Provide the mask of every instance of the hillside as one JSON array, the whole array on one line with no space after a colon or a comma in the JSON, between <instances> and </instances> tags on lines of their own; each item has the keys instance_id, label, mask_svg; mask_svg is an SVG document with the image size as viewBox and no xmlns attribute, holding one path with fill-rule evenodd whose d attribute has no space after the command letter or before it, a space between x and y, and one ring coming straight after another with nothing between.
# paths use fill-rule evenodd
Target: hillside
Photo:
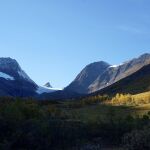
<instances>
[{"instance_id":1,"label":"hillside","mask_svg":"<svg viewBox=\"0 0 150 150\"><path fill-rule=\"evenodd\" d=\"M117 93L123 93L136 94L148 91L150 90L150 65L148 65L142 68L138 71L131 75L115 83L114 84L107 87L99 91L92 94L91 95L103 94L114 95Z\"/></svg>"},{"instance_id":2,"label":"hillside","mask_svg":"<svg viewBox=\"0 0 150 150\"><path fill-rule=\"evenodd\" d=\"M92 93L109 86L124 78L125 78L131 75L142 68L142 67L147 65L150 64L150 54L146 54L148 53L142 55L137 58L134 58L128 61L122 63L118 65L110 65L107 63L102 61L100 62L90 64L83 69L78 75L74 81L68 86L65 88L68 90L75 91L73 92L85 94Z\"/></svg>"},{"instance_id":3,"label":"hillside","mask_svg":"<svg viewBox=\"0 0 150 150\"><path fill-rule=\"evenodd\" d=\"M77 76L72 83L65 88L66 90L73 91L77 93L88 93L89 91L88 87L98 78L98 76L102 75L105 70L110 66L108 63L101 61L93 63L92 63L86 66Z\"/></svg>"}]
</instances>

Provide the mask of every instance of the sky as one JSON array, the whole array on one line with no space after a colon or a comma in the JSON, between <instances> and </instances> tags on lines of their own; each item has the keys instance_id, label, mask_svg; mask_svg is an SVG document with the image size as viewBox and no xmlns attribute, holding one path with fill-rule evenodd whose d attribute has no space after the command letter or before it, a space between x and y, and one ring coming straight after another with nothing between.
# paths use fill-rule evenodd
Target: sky
<instances>
[{"instance_id":1,"label":"sky","mask_svg":"<svg viewBox=\"0 0 150 150\"><path fill-rule=\"evenodd\" d=\"M103 60L112 64L119 64L134 57L137 57L142 54L150 52L150 0L0 0L0 57L10 57L16 59L25 71L34 81L40 85L42 85L49 81L54 87L61 88L67 86L86 65L90 63Z\"/></svg>"}]
</instances>

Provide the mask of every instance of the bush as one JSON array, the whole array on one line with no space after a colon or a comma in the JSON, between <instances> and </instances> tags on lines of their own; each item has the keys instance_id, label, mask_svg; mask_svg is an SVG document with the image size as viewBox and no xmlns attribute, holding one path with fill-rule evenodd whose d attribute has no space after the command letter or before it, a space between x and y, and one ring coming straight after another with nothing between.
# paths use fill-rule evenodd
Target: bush
<instances>
[{"instance_id":1,"label":"bush","mask_svg":"<svg viewBox=\"0 0 150 150\"><path fill-rule=\"evenodd\" d=\"M123 139L123 143L124 143L126 149L131 150L150 150L150 127L147 127L142 130L135 130L130 133L126 134Z\"/></svg>"}]
</instances>

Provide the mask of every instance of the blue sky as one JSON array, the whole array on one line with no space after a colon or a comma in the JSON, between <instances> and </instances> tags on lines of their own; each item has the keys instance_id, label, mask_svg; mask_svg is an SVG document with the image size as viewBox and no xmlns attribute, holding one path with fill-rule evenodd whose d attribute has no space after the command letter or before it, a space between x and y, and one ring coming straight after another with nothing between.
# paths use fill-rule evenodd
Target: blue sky
<instances>
[{"instance_id":1,"label":"blue sky","mask_svg":"<svg viewBox=\"0 0 150 150\"><path fill-rule=\"evenodd\" d=\"M2 0L0 2L0 57L10 57L15 58L34 81L41 85L48 81L55 87L63 87L70 83L81 70L86 65L92 62L103 60L113 64L118 64L146 52L150 52L150 0Z\"/></svg>"}]
</instances>

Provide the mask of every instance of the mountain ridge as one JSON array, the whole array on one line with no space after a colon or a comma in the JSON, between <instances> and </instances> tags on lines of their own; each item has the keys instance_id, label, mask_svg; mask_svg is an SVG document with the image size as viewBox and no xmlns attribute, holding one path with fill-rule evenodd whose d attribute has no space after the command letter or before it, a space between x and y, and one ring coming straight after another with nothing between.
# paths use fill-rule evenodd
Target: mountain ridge
<instances>
[{"instance_id":1,"label":"mountain ridge","mask_svg":"<svg viewBox=\"0 0 150 150\"><path fill-rule=\"evenodd\" d=\"M0 60L0 96L6 96L29 97L33 97L40 93L47 93L56 91L56 90L45 88L47 87L42 87L42 88L38 85L26 74L24 70L23 71L19 64L16 60L9 57L1 57Z\"/></svg>"},{"instance_id":2,"label":"mountain ridge","mask_svg":"<svg viewBox=\"0 0 150 150\"><path fill-rule=\"evenodd\" d=\"M87 93L88 91L87 86L89 86L93 81L94 80L101 74L105 71L104 70L110 66L112 66L106 62L102 61L98 61L100 62L95 62L88 65L79 73L75 79L70 85L65 88L65 90L68 90L73 91L79 93ZM75 91L73 90L76 89Z\"/></svg>"},{"instance_id":3,"label":"mountain ridge","mask_svg":"<svg viewBox=\"0 0 150 150\"><path fill-rule=\"evenodd\" d=\"M95 95L99 94L101 95L105 95L105 94L114 96L115 95L118 93L127 94L137 94L150 91L150 64L149 64L145 66L141 68L141 69L127 77L122 79L111 85L94 93L90 94L91 95Z\"/></svg>"},{"instance_id":4,"label":"mountain ridge","mask_svg":"<svg viewBox=\"0 0 150 150\"><path fill-rule=\"evenodd\" d=\"M85 86L86 84L85 85L86 80L80 80L80 85L79 84L77 85L76 82L78 82L78 77L83 75L83 71L86 71L87 67L87 66L81 71L75 79L70 85L65 88L68 90L73 90L71 91L87 94L92 93L104 88L132 74L140 69L144 66L148 64L150 64L150 54L148 53L144 53L146 54L143 54L137 58L134 58L119 65L108 65L105 69L101 71L101 74L97 74L97 75L96 79L93 79L89 85ZM81 86L83 86L84 84L84 89L86 90L79 91ZM89 78L91 77L89 76L94 76L88 72L87 72L84 74L88 74ZM95 71L96 73L96 69L94 68L92 68L94 73ZM87 65L90 66L92 66L92 64ZM76 84L76 86L73 87L74 84ZM99 69L98 71L100 71Z\"/></svg>"},{"instance_id":5,"label":"mountain ridge","mask_svg":"<svg viewBox=\"0 0 150 150\"><path fill-rule=\"evenodd\" d=\"M52 98L53 96L59 99L59 97L67 98L79 97L82 95L90 94L91 93L95 93L114 85L123 79L125 79L129 77L135 73L139 71L144 67L148 65L150 65L150 55L149 53L145 53L137 58L134 58L119 65L110 65L109 63L102 61L92 63L88 65L80 72L72 83L68 85L65 89L61 90L61 89L52 88L50 83L49 82L44 85L46 86L40 86L35 83L22 69L16 60L9 57L5 58L4 57L0 58L0 96L9 96L30 97L37 97Z\"/></svg>"}]
</instances>

